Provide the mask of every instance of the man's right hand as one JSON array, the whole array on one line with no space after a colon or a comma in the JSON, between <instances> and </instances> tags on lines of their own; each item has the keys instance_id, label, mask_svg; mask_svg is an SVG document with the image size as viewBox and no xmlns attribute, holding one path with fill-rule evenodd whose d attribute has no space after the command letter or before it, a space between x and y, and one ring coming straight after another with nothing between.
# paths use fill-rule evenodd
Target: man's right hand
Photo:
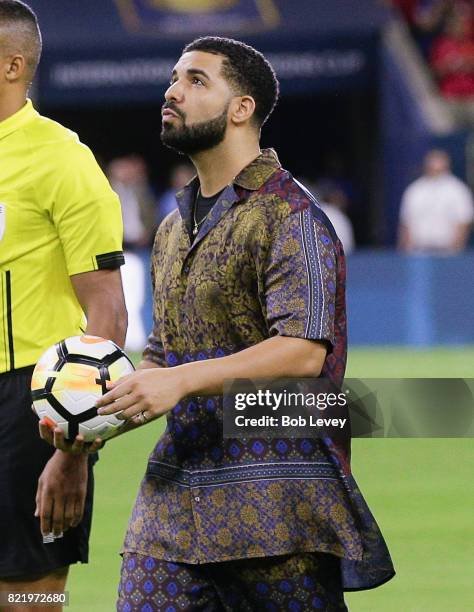
<instances>
[{"instance_id":1,"label":"man's right hand","mask_svg":"<svg viewBox=\"0 0 474 612\"><path fill-rule=\"evenodd\" d=\"M52 533L56 536L60 536L65 531L71 527L77 526L82 519L87 491L88 463L86 454L75 456L69 455L58 450L47 463L39 479L36 497L36 507L35 514L40 520L41 533L46 536Z\"/></svg>"}]
</instances>

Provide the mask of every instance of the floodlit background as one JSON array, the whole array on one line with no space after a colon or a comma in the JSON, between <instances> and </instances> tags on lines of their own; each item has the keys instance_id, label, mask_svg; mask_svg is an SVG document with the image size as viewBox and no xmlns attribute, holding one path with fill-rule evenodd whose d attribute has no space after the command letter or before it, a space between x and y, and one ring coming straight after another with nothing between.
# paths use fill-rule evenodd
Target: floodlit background
<instances>
[{"instance_id":1,"label":"floodlit background","mask_svg":"<svg viewBox=\"0 0 474 612\"><path fill-rule=\"evenodd\" d=\"M172 68L185 43L202 34L228 35L253 44L270 58L281 80L282 98L263 133L262 145L275 147L283 164L316 194L343 240L348 257L349 377L472 377L474 358L474 259L471 228L474 175L474 19L472 3L465 0L175 0L84 0L74 3L57 0L29 0L38 15L44 38L44 54L33 95L39 111L73 129L92 149L122 200L127 260L123 273L130 319L127 347L137 359L151 325L151 299L148 276L149 252L155 228L175 204L172 193L191 177L186 161L160 145L160 108ZM353 472L387 539L399 575L380 589L346 596L351 611L461 612L473 609L474 595L472 572L474 553L472 468L474 456L472 440L354 440ZM164 426L158 422L106 444L96 469L96 500L89 566L73 567L69 584L71 612L113 610L120 562L118 554L133 501L151 449ZM425 154L434 149L444 152L445 165L440 170L427 163ZM416 199L405 190L421 176Z\"/></svg>"}]
</instances>

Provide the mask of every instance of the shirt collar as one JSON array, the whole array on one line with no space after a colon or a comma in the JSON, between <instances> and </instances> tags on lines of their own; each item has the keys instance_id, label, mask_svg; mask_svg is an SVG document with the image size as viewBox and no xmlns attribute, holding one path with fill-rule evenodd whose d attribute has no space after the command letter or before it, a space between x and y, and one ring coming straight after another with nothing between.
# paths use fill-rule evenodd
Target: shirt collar
<instances>
[{"instance_id":1,"label":"shirt collar","mask_svg":"<svg viewBox=\"0 0 474 612\"><path fill-rule=\"evenodd\" d=\"M23 127L40 114L34 109L31 100L28 99L23 107L18 111L6 119L0 122L0 139L5 137Z\"/></svg>"},{"instance_id":2,"label":"shirt collar","mask_svg":"<svg viewBox=\"0 0 474 612\"><path fill-rule=\"evenodd\" d=\"M269 148L262 150L260 155L256 158L240 172L234 180L234 184L239 186L247 190L258 190L276 170L280 169L281 165L274 149Z\"/></svg>"},{"instance_id":3,"label":"shirt collar","mask_svg":"<svg viewBox=\"0 0 474 612\"><path fill-rule=\"evenodd\" d=\"M252 191L259 189L277 169L282 168L276 152L272 147L261 151L260 155L247 165L233 180L233 184ZM176 193L177 200L182 199L186 192L196 193L199 183L198 177L194 176L180 191Z\"/></svg>"},{"instance_id":4,"label":"shirt collar","mask_svg":"<svg viewBox=\"0 0 474 612\"><path fill-rule=\"evenodd\" d=\"M250 191L258 190L281 166L275 151L269 148L265 149L236 176L232 184L228 186L219 198L219 202L222 200L231 205L240 199L234 189L234 185ZM192 210L199 184L199 178L196 176L188 182L185 187L176 193L176 197L179 209L182 217L189 230L191 226L191 220Z\"/></svg>"}]
</instances>

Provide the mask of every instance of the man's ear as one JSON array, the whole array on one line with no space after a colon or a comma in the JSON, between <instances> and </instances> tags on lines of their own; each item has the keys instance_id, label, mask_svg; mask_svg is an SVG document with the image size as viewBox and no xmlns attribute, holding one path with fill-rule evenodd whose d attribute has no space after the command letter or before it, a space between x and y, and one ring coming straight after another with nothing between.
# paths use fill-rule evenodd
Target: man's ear
<instances>
[{"instance_id":1,"label":"man's ear","mask_svg":"<svg viewBox=\"0 0 474 612\"><path fill-rule=\"evenodd\" d=\"M6 57L3 65L4 77L7 81L12 83L20 80L24 75L26 68L26 61L24 56L20 54L17 54Z\"/></svg>"},{"instance_id":2,"label":"man's ear","mask_svg":"<svg viewBox=\"0 0 474 612\"><path fill-rule=\"evenodd\" d=\"M236 124L242 124L249 121L254 114L256 105L253 97L247 95L243 96L235 96L231 104L231 120Z\"/></svg>"}]
</instances>

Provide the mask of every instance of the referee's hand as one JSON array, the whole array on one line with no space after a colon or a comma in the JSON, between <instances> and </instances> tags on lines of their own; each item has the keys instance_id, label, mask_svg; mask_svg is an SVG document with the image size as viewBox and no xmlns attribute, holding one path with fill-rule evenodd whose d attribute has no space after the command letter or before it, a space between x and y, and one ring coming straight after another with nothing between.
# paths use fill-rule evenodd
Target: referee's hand
<instances>
[{"instance_id":1,"label":"referee's hand","mask_svg":"<svg viewBox=\"0 0 474 612\"><path fill-rule=\"evenodd\" d=\"M89 454L94 453L101 449L105 443L99 436L93 442L87 443L84 440L83 436L79 434L72 442L65 439L63 431L58 427L51 429L44 421L40 420L39 423L39 431L41 438L58 449L71 454Z\"/></svg>"},{"instance_id":2,"label":"referee's hand","mask_svg":"<svg viewBox=\"0 0 474 612\"><path fill-rule=\"evenodd\" d=\"M39 479L37 488L35 516L39 517L41 533L45 536L52 536L59 537L67 530L78 525L83 515L87 490L88 468L87 455L74 456L57 450L46 465Z\"/></svg>"}]
</instances>

